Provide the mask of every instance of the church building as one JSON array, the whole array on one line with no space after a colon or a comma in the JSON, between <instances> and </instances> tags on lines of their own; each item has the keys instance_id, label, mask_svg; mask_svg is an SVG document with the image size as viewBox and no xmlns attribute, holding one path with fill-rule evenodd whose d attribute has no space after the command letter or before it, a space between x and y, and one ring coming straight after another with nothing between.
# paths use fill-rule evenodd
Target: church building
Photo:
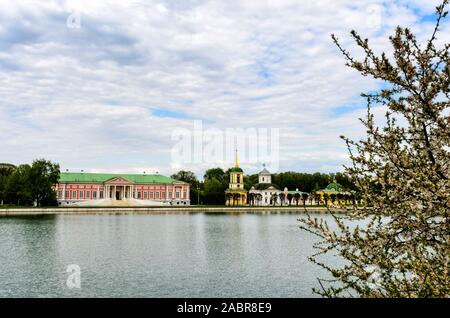
<instances>
[{"instance_id":1,"label":"church building","mask_svg":"<svg viewBox=\"0 0 450 318\"><path fill-rule=\"evenodd\" d=\"M290 205L294 203L298 204L298 200L308 194L297 189L289 191L286 187L282 191L279 186L272 183L272 178L271 174L265 167L263 164L263 170L259 172L258 177L258 183L251 187L249 191L249 204L255 206L283 205Z\"/></svg>"},{"instance_id":2,"label":"church building","mask_svg":"<svg viewBox=\"0 0 450 318\"><path fill-rule=\"evenodd\" d=\"M259 172L258 177L258 184L252 186L249 192L250 205L266 206L271 205L275 202L274 201L278 199L279 195L281 192L277 185L272 184L271 173L265 168L265 164L263 170Z\"/></svg>"},{"instance_id":3,"label":"church building","mask_svg":"<svg viewBox=\"0 0 450 318\"><path fill-rule=\"evenodd\" d=\"M244 188L244 175L243 170L239 167L238 162L238 154L236 149L235 167L230 170L230 179L229 188L225 191L226 201L226 206L243 206L247 205L247 192Z\"/></svg>"}]
</instances>

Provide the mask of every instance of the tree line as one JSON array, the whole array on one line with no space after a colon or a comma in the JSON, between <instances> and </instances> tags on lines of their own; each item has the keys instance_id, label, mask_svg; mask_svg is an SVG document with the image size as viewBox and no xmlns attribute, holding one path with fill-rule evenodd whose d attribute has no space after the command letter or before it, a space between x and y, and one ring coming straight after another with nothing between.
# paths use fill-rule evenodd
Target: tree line
<instances>
[{"instance_id":1,"label":"tree line","mask_svg":"<svg viewBox=\"0 0 450 318\"><path fill-rule=\"evenodd\" d=\"M219 205L225 204L225 191L229 185L229 177L230 169L225 170L218 167L209 169L203 175L203 181L199 180L193 172L182 170L172 175L171 177L178 180L186 182L190 184L190 196L192 204ZM357 191L356 183L348 176L343 173L302 173L290 171L276 174L272 174L272 183L282 190L286 187L290 190L300 189L300 191L310 193L324 188L330 183L335 181L341 185L346 191ZM244 176L244 188L247 190L258 183L258 173Z\"/></svg>"},{"instance_id":2,"label":"tree line","mask_svg":"<svg viewBox=\"0 0 450 318\"><path fill-rule=\"evenodd\" d=\"M14 165L0 162L0 205L41 206L53 206L57 204L54 186L59 180L60 170L59 164L43 159L38 159L29 164ZM192 204L219 205L225 204L225 191L229 185L229 177L230 169L225 170L218 167L209 169L204 173L203 180L199 180L193 172L182 170L172 175L171 178L190 183L190 196ZM304 192L313 192L324 188L334 180L348 190L356 190L355 184L343 173L317 173L309 174L289 171L272 175L272 183L282 190L286 187L290 190L298 189ZM244 186L247 191L254 185L258 183L258 174L244 176Z\"/></svg>"},{"instance_id":3,"label":"tree line","mask_svg":"<svg viewBox=\"0 0 450 318\"><path fill-rule=\"evenodd\" d=\"M52 206L57 205L56 192L53 186L59 181L60 171L59 165L50 161L43 159L33 160L32 164L22 164L18 166L5 163L0 163L0 205L10 205L29 206L33 205L38 206Z\"/></svg>"}]
</instances>

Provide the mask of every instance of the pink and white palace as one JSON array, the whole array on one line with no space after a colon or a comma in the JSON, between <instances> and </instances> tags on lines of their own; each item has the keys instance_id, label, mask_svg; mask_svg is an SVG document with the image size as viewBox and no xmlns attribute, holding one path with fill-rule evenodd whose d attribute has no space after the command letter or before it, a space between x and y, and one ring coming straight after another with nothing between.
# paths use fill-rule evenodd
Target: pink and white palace
<instances>
[{"instance_id":1,"label":"pink and white palace","mask_svg":"<svg viewBox=\"0 0 450 318\"><path fill-rule=\"evenodd\" d=\"M57 186L57 198L59 206L76 205L121 205L125 206L142 205L190 205L189 190L190 184L161 175L135 174L114 174L92 173L79 173L63 172L60 176L60 180Z\"/></svg>"}]
</instances>

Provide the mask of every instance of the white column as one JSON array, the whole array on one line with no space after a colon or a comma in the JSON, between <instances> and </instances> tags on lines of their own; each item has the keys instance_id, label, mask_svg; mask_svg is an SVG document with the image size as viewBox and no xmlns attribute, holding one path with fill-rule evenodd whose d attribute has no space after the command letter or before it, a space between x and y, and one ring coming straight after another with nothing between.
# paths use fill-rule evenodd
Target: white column
<instances>
[{"instance_id":1,"label":"white column","mask_svg":"<svg viewBox=\"0 0 450 318\"><path fill-rule=\"evenodd\" d=\"M66 198L65 196L66 192L66 184L64 184L63 187L63 192L62 197L64 201Z\"/></svg>"},{"instance_id":2,"label":"white column","mask_svg":"<svg viewBox=\"0 0 450 318\"><path fill-rule=\"evenodd\" d=\"M98 184L97 188L96 199L98 200L99 199L100 191L100 187Z\"/></svg>"}]
</instances>

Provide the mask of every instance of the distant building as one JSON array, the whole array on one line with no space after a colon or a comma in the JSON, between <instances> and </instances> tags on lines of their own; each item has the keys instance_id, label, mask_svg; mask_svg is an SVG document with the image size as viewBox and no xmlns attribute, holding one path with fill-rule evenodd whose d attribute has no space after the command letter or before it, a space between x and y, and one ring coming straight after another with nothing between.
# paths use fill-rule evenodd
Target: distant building
<instances>
[{"instance_id":1,"label":"distant building","mask_svg":"<svg viewBox=\"0 0 450 318\"><path fill-rule=\"evenodd\" d=\"M331 182L325 189L319 190L315 192L317 197L317 203L321 205L343 205L348 203L353 199L353 195L351 192L345 191L341 185L335 181Z\"/></svg>"},{"instance_id":2,"label":"distant building","mask_svg":"<svg viewBox=\"0 0 450 318\"><path fill-rule=\"evenodd\" d=\"M249 204L257 206L281 205L296 204L301 198L304 192L300 191L297 189L294 191L290 191L285 187L282 191L277 185L272 183L271 174L265 167L263 164L263 170L258 173L258 184L254 185L249 191Z\"/></svg>"},{"instance_id":3,"label":"distant building","mask_svg":"<svg viewBox=\"0 0 450 318\"><path fill-rule=\"evenodd\" d=\"M271 175L269 171L265 168L265 164L263 170L258 173L258 184L252 186L249 192L249 201L250 205L263 206L273 205L277 203L279 198L281 191L277 185L272 184Z\"/></svg>"},{"instance_id":4,"label":"distant building","mask_svg":"<svg viewBox=\"0 0 450 318\"><path fill-rule=\"evenodd\" d=\"M57 201L60 206L75 205L120 205L124 206L143 205L190 205L189 190L190 184L161 175L135 174L115 174L93 173L79 173L63 172L60 176L60 180L57 186Z\"/></svg>"},{"instance_id":5,"label":"distant building","mask_svg":"<svg viewBox=\"0 0 450 318\"><path fill-rule=\"evenodd\" d=\"M238 154L236 149L235 166L230 171L230 179L229 188L225 190L226 201L226 205L231 206L242 206L247 205L247 192L244 188L244 175L243 170L239 167L238 162Z\"/></svg>"}]
</instances>

